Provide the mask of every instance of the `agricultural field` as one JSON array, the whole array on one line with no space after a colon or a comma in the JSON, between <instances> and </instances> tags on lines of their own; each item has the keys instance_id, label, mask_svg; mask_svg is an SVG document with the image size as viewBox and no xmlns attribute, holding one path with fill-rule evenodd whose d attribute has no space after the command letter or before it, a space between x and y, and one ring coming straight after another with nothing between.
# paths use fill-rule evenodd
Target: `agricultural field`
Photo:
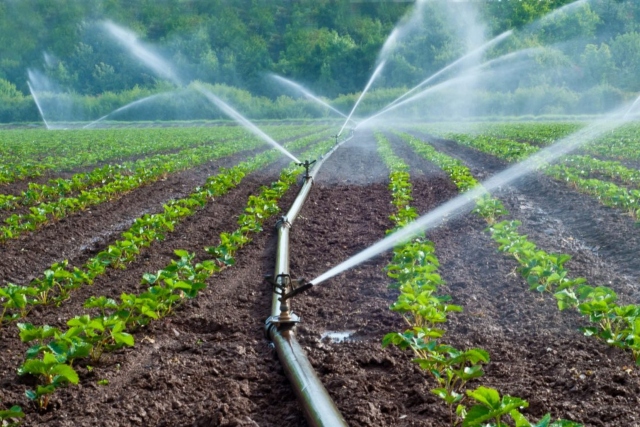
<instances>
[{"instance_id":1,"label":"agricultural field","mask_svg":"<svg viewBox=\"0 0 640 427\"><path fill-rule=\"evenodd\" d=\"M41 131L20 129L2 130L0 202L0 303L0 419L29 426L210 425L306 426L306 420L264 330L273 291L263 278L274 271L277 233L274 226L295 198L305 170L236 125L211 127ZM626 125L563 159L477 200L475 208L293 298L293 310L304 318L296 332L317 374L350 426L449 426L463 419L458 404L466 406L467 426L479 425L507 412L522 425L640 426L640 316L638 282L640 275L640 188L640 125ZM429 124L356 131L323 165L291 234L291 276L313 278L457 195L580 128L582 123L520 123L463 125ZM306 123L264 125L265 131L301 160L317 159L334 146L335 125Z\"/></svg>"}]
</instances>

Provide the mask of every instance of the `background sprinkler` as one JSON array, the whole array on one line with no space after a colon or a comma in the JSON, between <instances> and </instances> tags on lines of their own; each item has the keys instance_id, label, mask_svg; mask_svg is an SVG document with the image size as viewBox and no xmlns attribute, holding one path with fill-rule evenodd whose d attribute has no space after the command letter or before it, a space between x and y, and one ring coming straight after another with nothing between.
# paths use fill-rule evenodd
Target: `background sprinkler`
<instances>
[{"instance_id":1,"label":"background sprinkler","mask_svg":"<svg viewBox=\"0 0 640 427\"><path fill-rule=\"evenodd\" d=\"M299 166L303 166L305 169L305 180L307 180L311 178L310 174L309 173L309 169L315 162L316 164L316 160L311 161L307 160L304 162L296 164ZM337 140L337 135L336 137L336 142Z\"/></svg>"}]
</instances>

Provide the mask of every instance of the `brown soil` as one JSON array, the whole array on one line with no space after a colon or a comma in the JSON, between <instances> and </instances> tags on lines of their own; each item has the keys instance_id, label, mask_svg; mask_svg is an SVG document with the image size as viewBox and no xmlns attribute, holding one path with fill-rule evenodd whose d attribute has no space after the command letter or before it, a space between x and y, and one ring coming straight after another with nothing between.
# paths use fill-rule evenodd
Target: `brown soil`
<instances>
[{"instance_id":1,"label":"brown soil","mask_svg":"<svg viewBox=\"0 0 640 427\"><path fill-rule=\"evenodd\" d=\"M90 371L80 362L81 386L68 387L56 394L50 411L38 414L23 395L33 380L15 375L27 347L19 341L14 324L0 330L0 400L3 406L19 404L28 412L24 425L71 426L306 426L303 415L262 328L270 310L270 290L262 276L273 272L276 240L273 217L237 258L237 265L210 279L206 290L179 308L175 314L135 333L136 346L107 355ZM515 263L497 251L481 220L469 214L430 232L447 286L443 290L466 310L450 316L445 339L461 349L480 345L492 354L484 378L469 385L488 385L531 402L526 413L536 420L547 412L594 426L639 426L640 380L630 355L582 335L577 329L584 322L572 312L559 312L551 298L528 291L525 283L514 273ZM300 341L326 387L350 426L447 426L448 410L429 390L436 387L432 379L411 362L411 353L380 346L384 334L405 328L401 318L387 309L396 297L383 270L390 257L388 252L334 278L294 300L293 309L304 318L299 330ZM342 147L326 162L291 233L291 275L311 279L385 236L392 208L385 167L377 155L373 135L364 132ZM640 272L637 259L638 240L625 218L546 178L537 176L500 192L513 216L523 222L522 230L543 249L574 254L570 269L575 276L584 276L596 285L606 278L625 300L638 301L632 284ZM259 185L274 181L284 162L247 177L241 186L183 222L164 242L155 244L125 270L112 271L62 305L35 310L26 321L60 324L82 311L81 302L90 295L112 295L139 290L141 274L164 267L177 247L195 252L200 260L207 256L202 247L216 244L221 231L232 231L249 195L258 191ZM59 254L80 263L118 235L113 225L140 214L136 209L118 208L116 203L99 216L82 215L34 234L20 241L32 254L24 261L20 245L1 248L3 260L0 271L3 280L23 281L41 272ZM457 194L455 187L439 169L414 155L402 142L389 135L398 154L411 166L415 207L423 213ZM480 178L489 176L505 166L494 159L441 140L437 147L461 157ZM163 200L184 194L191 185L180 181L150 186L144 197L154 198L158 210ZM321 336L328 331L354 331L349 339L340 343ZM293 187L279 205L286 210L296 195ZM99 237L91 248L81 251L82 240ZM62 241L53 251L45 249L55 240ZM110 380L107 386L96 385L101 378ZM142 197L128 199L135 206Z\"/></svg>"}]
</instances>

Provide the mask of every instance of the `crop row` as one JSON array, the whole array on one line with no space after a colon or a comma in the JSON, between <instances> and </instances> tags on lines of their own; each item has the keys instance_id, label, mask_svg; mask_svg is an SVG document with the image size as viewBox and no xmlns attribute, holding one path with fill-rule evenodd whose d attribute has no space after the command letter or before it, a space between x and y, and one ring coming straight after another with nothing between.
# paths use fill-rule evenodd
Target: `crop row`
<instances>
[{"instance_id":1,"label":"crop row","mask_svg":"<svg viewBox=\"0 0 640 427\"><path fill-rule=\"evenodd\" d=\"M131 174L137 167L134 163L129 164L111 165L106 165L102 167L96 168L90 172L74 174L71 178L67 179L62 178L50 179L46 184L28 183L28 189L24 191L18 196L7 194L0 194L0 210L11 210L23 206L32 206L39 203L61 197L90 188L95 185L106 184L113 181L121 174ZM139 161L135 163L143 163Z\"/></svg>"},{"instance_id":2,"label":"crop row","mask_svg":"<svg viewBox=\"0 0 640 427\"><path fill-rule=\"evenodd\" d=\"M215 273L234 264L233 257L236 251L251 241L250 234L260 231L265 220L279 211L277 203L303 170L298 165L292 165L281 172L279 180L267 187L263 187L258 195L250 196L243 214L238 219L239 228L231 233L223 233L220 237L221 242L218 246L205 248L215 258L194 264L195 255L181 250L176 251L177 259L155 274L146 273L142 278L143 284L149 285L148 290L138 295L122 294L119 302L105 297L92 297L86 301L84 307L99 314L94 316L89 313L77 316L69 320L65 331L47 326L19 325L21 340L32 344L26 353L26 360L19 370L20 375L30 374L38 378L38 383L34 390L27 390L26 395L42 409L47 407L51 394L62 386L79 383L79 375L73 367L74 360L88 358L97 363L103 352L134 345L133 332L152 321L172 314L176 307L187 299L196 297L201 289L206 288L206 280ZM308 152L306 156L319 155L331 147L333 140L327 140Z\"/></svg>"},{"instance_id":3,"label":"crop row","mask_svg":"<svg viewBox=\"0 0 640 427\"><path fill-rule=\"evenodd\" d=\"M212 146L207 145L189 149L173 154L160 155L139 161L135 172L129 175L120 173L116 174L113 180L105 185L87 190L74 197L63 197L53 202L44 202L30 208L28 214L13 214L4 220L5 225L0 228L0 242L16 238L27 232L34 231L52 220L58 220L73 212L84 210L89 207L108 201L112 201L141 186L158 180L173 172L184 170L224 156L233 154L243 149L252 149L259 145L259 140L252 139L247 142L239 143L223 143Z\"/></svg>"},{"instance_id":4,"label":"crop row","mask_svg":"<svg viewBox=\"0 0 640 427\"><path fill-rule=\"evenodd\" d=\"M566 254L551 254L539 249L526 236L516 233L520 222L507 220L489 225L492 237L499 245L499 250L511 254L521 265L519 271L533 291L552 293L557 300L559 309L575 308L593 324L583 329L585 335L598 337L609 345L625 349L631 351L636 364L640 366L640 305L627 305L621 306L617 304L617 296L614 290L603 286L594 287L587 285L585 278L571 278L564 265L571 257ZM413 147L429 145L405 134L406 139ZM499 215L509 214L498 200L499 208L492 207L489 211L499 211ZM481 214L482 203L478 203L474 212L486 217L487 213ZM468 186L468 179L464 179L458 187ZM452 180L457 184L456 180L452 175Z\"/></svg>"},{"instance_id":5,"label":"crop row","mask_svg":"<svg viewBox=\"0 0 640 427\"><path fill-rule=\"evenodd\" d=\"M11 182L15 180L38 176L48 170L72 170L76 168L94 165L104 162L112 162L157 153L167 152L224 141L247 140L250 135L241 127L220 127L213 128L119 129L79 130L73 132L33 130L8 130L4 133L5 138L0 145L0 157L3 161L0 165L0 184ZM325 130L326 126L309 126L300 127L276 126L265 128L268 133L279 140Z\"/></svg>"},{"instance_id":6,"label":"crop row","mask_svg":"<svg viewBox=\"0 0 640 427\"><path fill-rule=\"evenodd\" d=\"M580 176L584 177L588 177L594 174L619 181L632 187L637 187L640 183L640 170L629 168L616 161L611 161L601 160L587 156L572 155L564 158L562 164L577 171Z\"/></svg>"},{"instance_id":7,"label":"crop row","mask_svg":"<svg viewBox=\"0 0 640 427\"><path fill-rule=\"evenodd\" d=\"M508 123L473 125L469 125L467 133L484 135L501 139L513 140L543 146L549 145L584 127L583 123L541 123L531 122L529 123ZM584 146L582 150L587 153L612 159L623 160L627 159L640 160L640 139L638 139L638 131L640 127L637 123L630 123L620 127L613 131ZM448 131L441 126L430 126L431 129L435 129L440 133ZM463 125L462 132L466 132Z\"/></svg>"},{"instance_id":8,"label":"crop row","mask_svg":"<svg viewBox=\"0 0 640 427\"><path fill-rule=\"evenodd\" d=\"M410 328L403 333L390 333L383 338L383 347L392 344L404 349L411 349L417 358L413 360L423 369L431 374L439 385L430 391L445 401L449 408L452 426L459 423L465 427L479 426L492 421L496 426L507 425L500 420L509 414L518 426L529 426L533 425L518 410L529 405L525 400L507 395L501 396L497 390L482 386L472 390L466 390L466 383L485 374L481 364L489 362L489 352L480 348L461 350L440 342L445 332L438 325L445 323L449 312L463 311L461 307L449 303L451 297L437 294L438 289L445 283L437 272L439 263L435 255L434 245L422 234L394 248L392 261L387 267L387 274L396 281L392 286L400 291L397 301L389 308L394 311L400 313ZM408 166L394 154L388 141L381 135L377 135L379 152L390 171L390 188L397 211L391 218L397 227L402 227L417 217L415 210L408 205L411 198L411 184L409 180ZM550 424L550 415L548 414L535 426L576 426L577 424L562 420ZM464 405L467 397L473 402L471 408ZM460 182L469 182L459 174ZM454 164L442 158L450 167ZM454 404L457 418L454 418Z\"/></svg>"},{"instance_id":9,"label":"crop row","mask_svg":"<svg viewBox=\"0 0 640 427\"><path fill-rule=\"evenodd\" d=\"M281 154L276 150L269 150L209 178L203 187L196 188L194 192L185 198L172 200L163 206L163 212L155 214L146 214L136 219L131 227L121 235L121 238L86 262L82 268L69 268L67 260L55 263L40 276L31 281L28 286L21 286L10 283L0 289L0 300L2 304L2 312L0 318L0 327L3 322L24 318L32 306L59 303L68 298L70 292L82 286L92 284L97 277L105 273L108 268L126 268L127 264L135 260L143 248L158 240L164 240L166 234L173 231L174 227L185 218L192 215L210 201L225 194L240 183L245 175L266 166L276 160ZM300 149L317 140L317 136L310 136L285 145L290 149Z\"/></svg>"},{"instance_id":10,"label":"crop row","mask_svg":"<svg viewBox=\"0 0 640 427\"><path fill-rule=\"evenodd\" d=\"M619 209L625 212L635 219L638 219L640 215L640 190L630 190L610 182L607 182L596 179L585 179L580 177L580 171L576 169L563 165L556 165L547 169L546 173L558 180L568 183L580 191L593 196L603 205Z\"/></svg>"},{"instance_id":11,"label":"crop row","mask_svg":"<svg viewBox=\"0 0 640 427\"><path fill-rule=\"evenodd\" d=\"M583 156L569 156L564 163L544 168L543 172L557 180L564 182L585 193L592 195L601 203L606 206L617 208L637 219L640 214L640 190L634 189L628 189L615 183L593 178L586 179L581 177L585 172L596 173L609 178L618 179L631 183L635 183L639 176L638 171L626 167L618 162L593 159ZM474 136L463 134L447 134L446 137L456 140L460 144L468 146L510 162L523 160L538 151L537 147L515 141L480 135Z\"/></svg>"},{"instance_id":12,"label":"crop row","mask_svg":"<svg viewBox=\"0 0 640 427\"><path fill-rule=\"evenodd\" d=\"M526 123L505 123L484 125L480 131L484 134L505 138L523 142L534 142L543 145L548 145L575 132L584 127L584 123L558 122L541 123L537 122L530 122Z\"/></svg>"},{"instance_id":13,"label":"crop row","mask_svg":"<svg viewBox=\"0 0 640 427\"><path fill-rule=\"evenodd\" d=\"M13 209L19 206L31 206L35 204L65 196L99 185L107 184L124 175L130 175L143 168L147 169L155 166L164 163L169 156L163 155L153 155L146 158L114 165L106 165L95 169L89 172L75 174L69 179L58 178L49 180L47 184L29 183L28 188L18 196L7 194L0 194L0 209ZM255 140L246 137L246 150L255 147ZM179 157L190 149L185 149L171 157ZM329 132L325 131L315 135L323 136ZM237 141L234 146L245 144Z\"/></svg>"},{"instance_id":14,"label":"crop row","mask_svg":"<svg viewBox=\"0 0 640 427\"><path fill-rule=\"evenodd\" d=\"M13 214L4 220L5 225L0 228L0 242L16 238L24 233L34 231L52 220L58 220L74 212L81 211L104 202L116 200L125 194L139 187L161 179L171 173L190 168L209 161L233 154L243 149L254 148L259 144L255 140L252 146L248 147L244 144L225 143L195 148L174 154L163 155L142 161L134 173L129 175L118 173L112 181L102 186L83 191L75 197L63 197L54 201L41 203L28 209L30 213L22 214Z\"/></svg>"}]
</instances>

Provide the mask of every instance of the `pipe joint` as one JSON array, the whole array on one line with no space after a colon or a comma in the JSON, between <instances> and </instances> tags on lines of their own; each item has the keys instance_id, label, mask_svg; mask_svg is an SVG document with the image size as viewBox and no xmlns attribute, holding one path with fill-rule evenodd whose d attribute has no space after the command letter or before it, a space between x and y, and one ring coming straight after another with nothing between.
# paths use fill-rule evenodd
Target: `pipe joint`
<instances>
[{"instance_id":1,"label":"pipe joint","mask_svg":"<svg viewBox=\"0 0 640 427\"><path fill-rule=\"evenodd\" d=\"M275 226L276 230L278 230L283 227L289 228L289 230L292 226L291 222L290 222L286 216L282 216L281 218L277 220Z\"/></svg>"}]
</instances>

